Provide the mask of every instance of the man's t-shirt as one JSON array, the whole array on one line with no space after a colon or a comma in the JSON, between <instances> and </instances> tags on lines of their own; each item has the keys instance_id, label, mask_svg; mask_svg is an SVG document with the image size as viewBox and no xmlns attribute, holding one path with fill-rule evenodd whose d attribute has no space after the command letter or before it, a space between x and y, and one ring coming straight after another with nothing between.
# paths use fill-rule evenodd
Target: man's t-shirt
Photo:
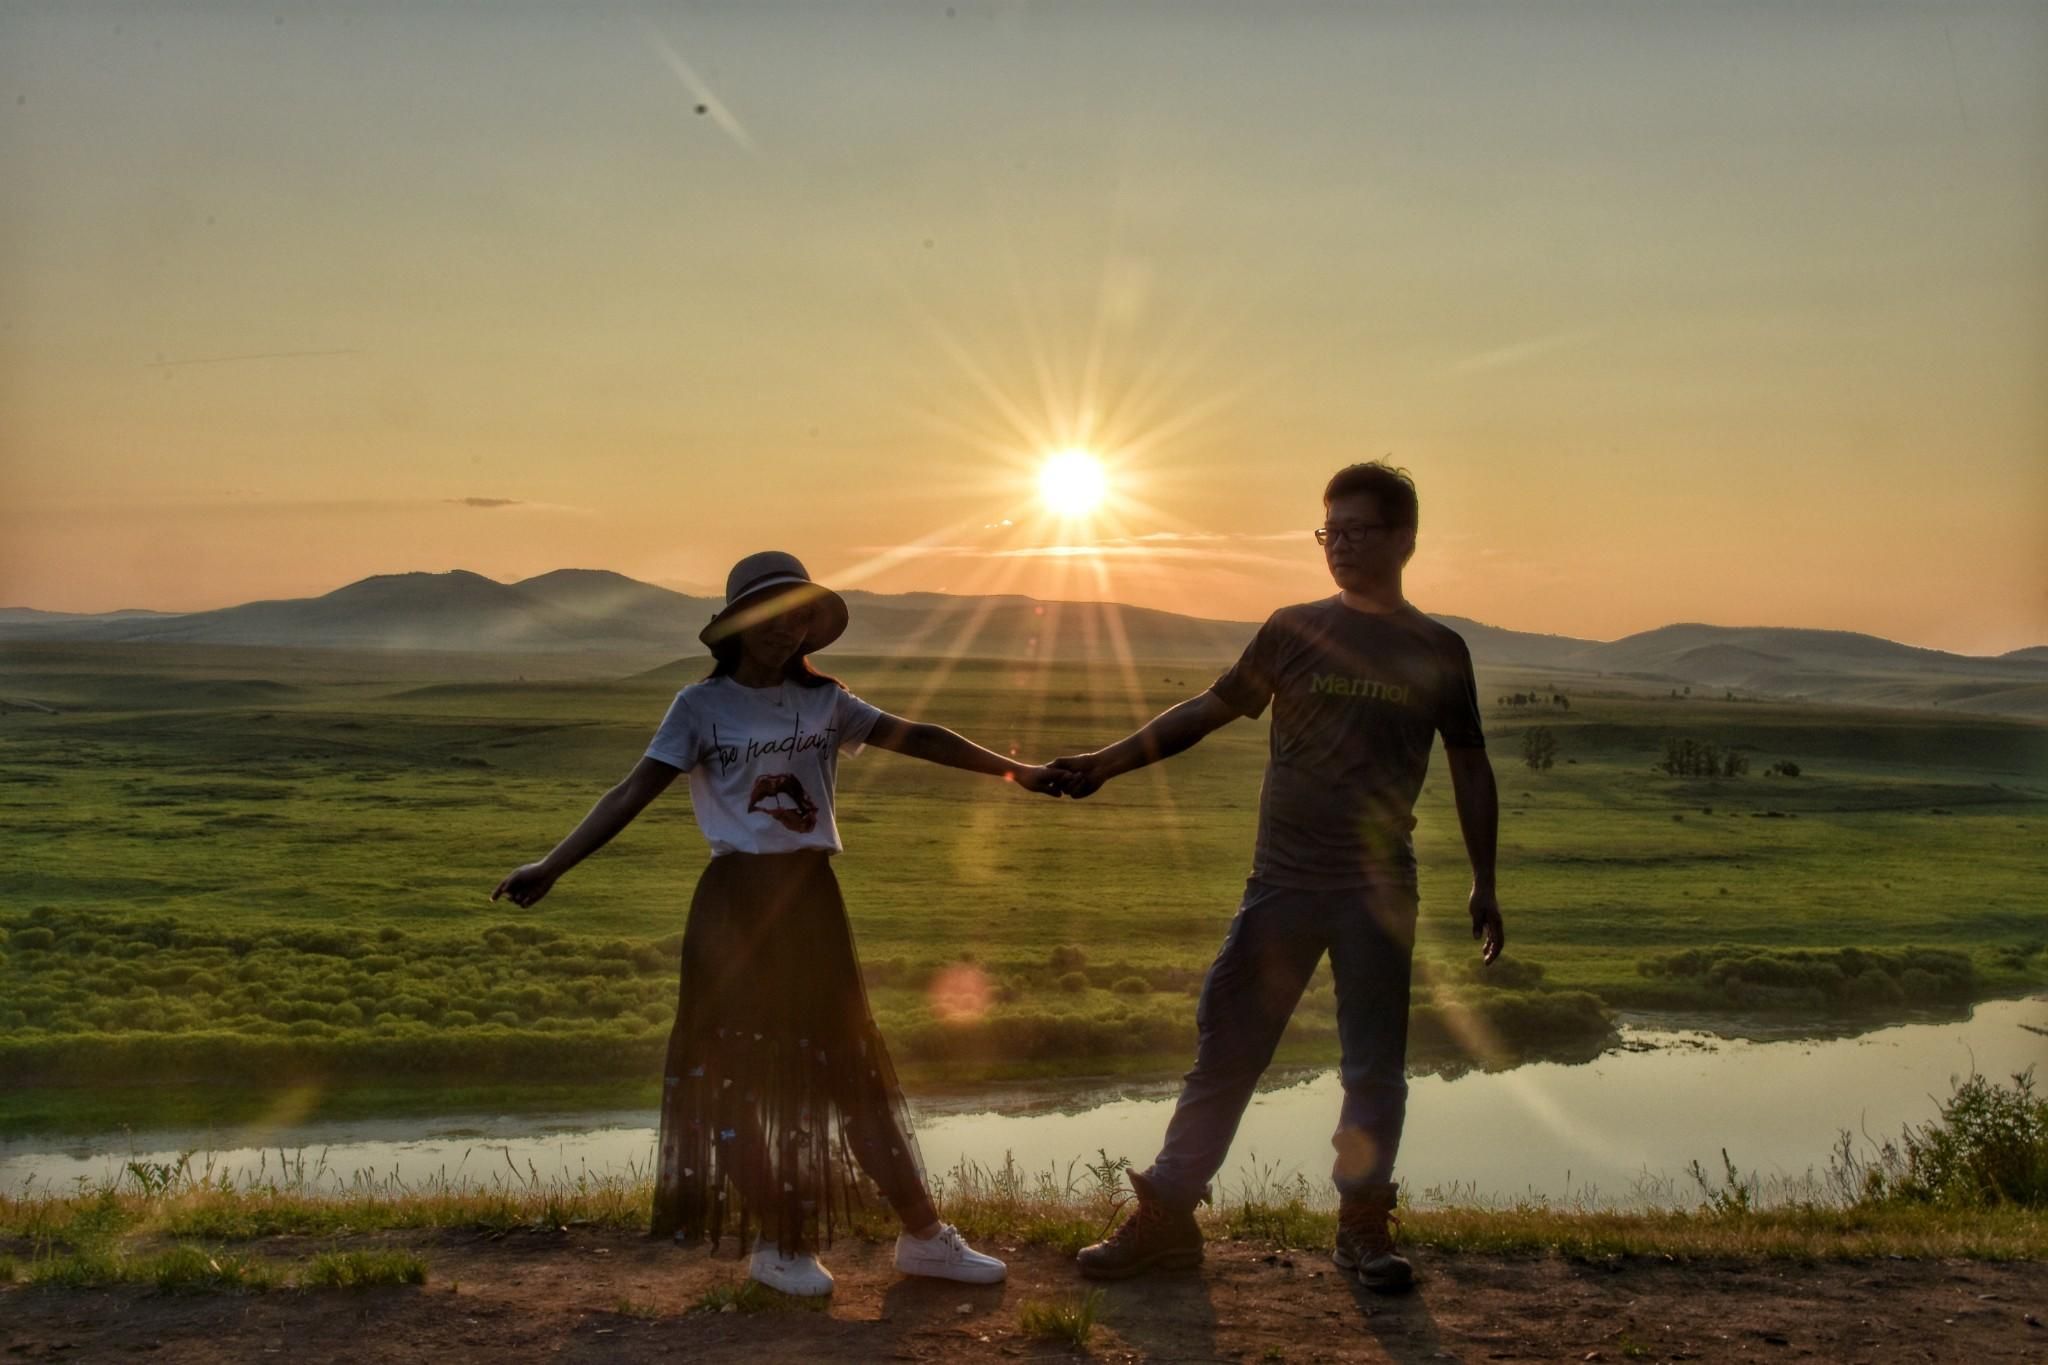
<instances>
[{"instance_id":1,"label":"man's t-shirt","mask_svg":"<svg viewBox=\"0 0 2048 1365\"><path fill-rule=\"evenodd\" d=\"M835 683L809 687L786 681L775 688L749 688L725 676L690 685L677 694L645 754L688 773L694 815L715 855L737 852L774 853L813 849L842 851L833 812L837 759L842 747L857 753L882 713Z\"/></svg>"},{"instance_id":2,"label":"man's t-shirt","mask_svg":"<svg viewBox=\"0 0 2048 1365\"><path fill-rule=\"evenodd\" d=\"M1336 597L1280 609L1263 625L1237 662L1210 689L1241 714L1256 718L1273 702L1270 753L1262 790L1254 876L1277 885L1307 890L1359 886L1389 872L1413 880L1412 809L1426 776L1433 737L1441 732L1447 747L1480 748L1484 744L1470 655L1460 636L1408 605L1388 614L1356 611Z\"/></svg>"}]
</instances>

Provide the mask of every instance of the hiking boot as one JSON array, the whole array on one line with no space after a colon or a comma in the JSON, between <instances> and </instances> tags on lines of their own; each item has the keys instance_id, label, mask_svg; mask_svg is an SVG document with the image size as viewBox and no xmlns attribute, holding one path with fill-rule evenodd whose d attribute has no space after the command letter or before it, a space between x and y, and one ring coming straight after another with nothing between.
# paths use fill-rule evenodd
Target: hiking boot
<instances>
[{"instance_id":1,"label":"hiking boot","mask_svg":"<svg viewBox=\"0 0 2048 1365\"><path fill-rule=\"evenodd\" d=\"M1343 1195L1339 1204L1339 1226L1333 1260L1340 1269L1353 1274L1365 1288L1382 1293L1401 1292L1413 1286L1413 1265L1394 1250L1394 1231L1400 1221L1393 1212L1398 1186L1390 1182L1369 1187L1361 1193Z\"/></svg>"},{"instance_id":2,"label":"hiking boot","mask_svg":"<svg viewBox=\"0 0 2048 1365\"><path fill-rule=\"evenodd\" d=\"M1080 1250L1076 1260L1083 1276L1094 1279L1124 1279L1154 1268L1185 1269L1199 1265L1203 1258L1203 1238L1191 1207L1169 1206L1145 1175L1133 1171L1129 1177L1137 1197L1136 1208L1108 1239Z\"/></svg>"}]
</instances>

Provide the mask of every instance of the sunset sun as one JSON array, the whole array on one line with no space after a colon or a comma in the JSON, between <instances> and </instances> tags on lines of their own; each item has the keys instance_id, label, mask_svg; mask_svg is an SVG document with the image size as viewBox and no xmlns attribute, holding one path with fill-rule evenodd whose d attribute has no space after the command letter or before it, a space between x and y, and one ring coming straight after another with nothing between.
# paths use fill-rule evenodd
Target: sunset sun
<instances>
[{"instance_id":1,"label":"sunset sun","mask_svg":"<svg viewBox=\"0 0 2048 1365\"><path fill-rule=\"evenodd\" d=\"M1100 506L1107 490L1107 483L1102 463L1092 454L1082 449L1068 449L1050 455L1040 470L1039 481L1041 497L1048 508L1057 515L1069 518L1080 518L1090 515Z\"/></svg>"}]
</instances>

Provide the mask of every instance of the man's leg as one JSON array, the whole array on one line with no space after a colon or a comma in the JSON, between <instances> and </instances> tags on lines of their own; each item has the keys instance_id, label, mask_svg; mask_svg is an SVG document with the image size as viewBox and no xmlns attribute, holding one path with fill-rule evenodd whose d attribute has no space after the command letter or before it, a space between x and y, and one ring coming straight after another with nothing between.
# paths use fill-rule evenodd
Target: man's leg
<instances>
[{"instance_id":1,"label":"man's leg","mask_svg":"<svg viewBox=\"0 0 2048 1365\"><path fill-rule=\"evenodd\" d=\"M1391 1215L1396 1193L1392 1175L1404 1125L1406 1099L1405 1056L1416 907L1415 893L1403 881L1382 881L1329 904L1332 973L1336 990L1344 1097L1339 1126L1332 1142L1337 1151L1332 1175L1341 1197L1336 1262L1374 1290L1403 1290L1412 1280L1411 1266L1393 1250Z\"/></svg>"},{"instance_id":2,"label":"man's leg","mask_svg":"<svg viewBox=\"0 0 2048 1365\"><path fill-rule=\"evenodd\" d=\"M1198 1202L1225 1159L1243 1113L1326 946L1317 910L1323 893L1268 887L1251 883L1206 979L1197 1009L1198 1047L1195 1065L1187 1075L1159 1153L1143 1177L1164 1202L1191 1209Z\"/></svg>"},{"instance_id":3,"label":"man's leg","mask_svg":"<svg viewBox=\"0 0 2048 1365\"><path fill-rule=\"evenodd\" d=\"M1339 1128L1332 1143L1338 1151L1332 1177L1341 1194L1390 1181L1403 1129L1407 1091L1405 1057L1413 947L1417 907L1414 890L1398 882L1388 882L1331 897L1326 906L1342 1059L1340 1073L1344 1095Z\"/></svg>"},{"instance_id":4,"label":"man's leg","mask_svg":"<svg viewBox=\"0 0 2048 1365\"><path fill-rule=\"evenodd\" d=\"M1202 1237L1192 1212L1225 1158L1244 1109L1324 948L1315 912L1316 894L1265 887L1250 885L1206 979L1197 1012L1198 1050L1195 1066L1188 1074L1158 1157L1146 1172L1132 1172L1131 1183L1138 1197L1134 1211L1108 1240L1083 1249L1076 1258L1084 1276L1118 1280L1156 1267L1188 1268L1202 1260Z\"/></svg>"}]
</instances>

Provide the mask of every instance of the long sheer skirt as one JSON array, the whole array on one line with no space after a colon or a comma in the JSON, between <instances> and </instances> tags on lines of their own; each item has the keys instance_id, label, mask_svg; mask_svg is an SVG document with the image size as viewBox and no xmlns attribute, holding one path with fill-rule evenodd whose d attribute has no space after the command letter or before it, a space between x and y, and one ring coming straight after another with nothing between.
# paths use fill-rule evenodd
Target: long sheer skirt
<instances>
[{"instance_id":1,"label":"long sheer skirt","mask_svg":"<svg viewBox=\"0 0 2048 1365\"><path fill-rule=\"evenodd\" d=\"M664 1066L652 1232L715 1244L730 1229L745 1250L755 1232L787 1251L810 1250L829 1240L859 1199L857 1166L908 1225L919 1228L936 1219L900 1086L869 1009L843 899L827 853L729 854L713 858L697 886L684 935L677 1014Z\"/></svg>"}]
</instances>

